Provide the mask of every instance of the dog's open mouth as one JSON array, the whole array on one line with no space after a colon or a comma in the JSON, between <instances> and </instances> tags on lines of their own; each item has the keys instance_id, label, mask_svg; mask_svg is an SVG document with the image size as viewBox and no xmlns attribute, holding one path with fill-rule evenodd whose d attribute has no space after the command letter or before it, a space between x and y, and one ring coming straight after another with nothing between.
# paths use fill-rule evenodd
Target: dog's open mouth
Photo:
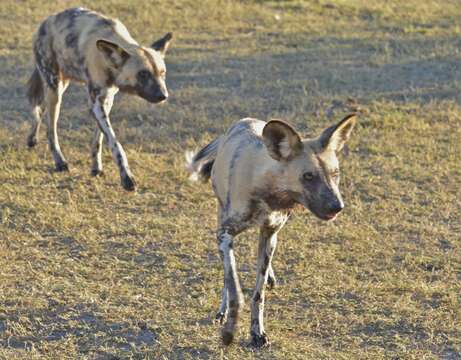
<instances>
[{"instance_id":1,"label":"dog's open mouth","mask_svg":"<svg viewBox=\"0 0 461 360\"><path fill-rule=\"evenodd\" d=\"M329 213L331 214L327 214L326 213L325 218L327 221L331 221L335 219L336 219L336 218L338 214L339 213Z\"/></svg>"},{"instance_id":2,"label":"dog's open mouth","mask_svg":"<svg viewBox=\"0 0 461 360\"><path fill-rule=\"evenodd\" d=\"M321 213L315 210L314 208L307 204L307 206L306 207L317 217L322 220L328 221L332 221L336 219L339 213L340 212L323 213Z\"/></svg>"}]
</instances>

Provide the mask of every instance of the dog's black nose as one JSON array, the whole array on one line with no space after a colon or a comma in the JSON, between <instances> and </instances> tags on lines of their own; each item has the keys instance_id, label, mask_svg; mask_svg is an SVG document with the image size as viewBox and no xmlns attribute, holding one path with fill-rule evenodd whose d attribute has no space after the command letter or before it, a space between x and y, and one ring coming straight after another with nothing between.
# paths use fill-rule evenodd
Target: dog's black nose
<instances>
[{"instance_id":1,"label":"dog's black nose","mask_svg":"<svg viewBox=\"0 0 461 360\"><path fill-rule=\"evenodd\" d=\"M325 212L324 217L328 220L334 219L340 213L344 207L344 205L342 201L335 201L330 204L329 205Z\"/></svg>"},{"instance_id":2,"label":"dog's black nose","mask_svg":"<svg viewBox=\"0 0 461 360\"><path fill-rule=\"evenodd\" d=\"M342 211L344 207L344 206L343 202L339 201L332 204L332 206L330 208L330 213L336 214Z\"/></svg>"},{"instance_id":3,"label":"dog's black nose","mask_svg":"<svg viewBox=\"0 0 461 360\"><path fill-rule=\"evenodd\" d=\"M157 101L160 102L166 100L168 96L162 93L163 94L158 95L156 98Z\"/></svg>"}]
</instances>

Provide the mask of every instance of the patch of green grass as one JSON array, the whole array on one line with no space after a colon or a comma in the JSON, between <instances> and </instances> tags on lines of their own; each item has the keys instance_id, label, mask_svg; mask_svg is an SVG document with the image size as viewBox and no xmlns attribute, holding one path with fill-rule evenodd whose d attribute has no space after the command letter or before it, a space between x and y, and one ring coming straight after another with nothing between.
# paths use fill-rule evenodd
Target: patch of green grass
<instances>
[{"instance_id":1,"label":"patch of green grass","mask_svg":"<svg viewBox=\"0 0 461 360\"><path fill-rule=\"evenodd\" d=\"M131 2L111 0L84 3L3 0L0 4L0 323L0 359L108 359L112 358L189 359L349 359L354 358L461 359L461 218L459 145L461 141L460 9L458 1L285 1L207 1ZM273 346L253 353L246 346L249 339L249 306L244 307L236 344L226 349L220 345L219 326L211 324L220 302L222 271L215 241L215 202L209 185L189 183L183 167L183 149L201 147L240 117L285 118L306 134L314 135L352 109L362 114L349 146L349 154L342 157L342 189L347 209L333 225L320 222L306 211L296 213L282 232L273 265L280 285L267 295L266 327ZM30 152L25 145L29 114L23 88L32 70L30 38L41 20L53 12L81 4L121 19L138 41L147 44L167 31L175 31L175 40L167 59L170 98L166 105L154 107L137 98L119 95L111 112L115 130L125 148L140 189L134 194L124 192L119 185L119 176L108 151L104 153L105 178L90 178L89 142L95 125L85 109L87 96L82 86L73 86L66 92L59 126L61 145L71 167L70 173L55 174L43 131L38 147ZM256 231L241 235L236 243L237 263L248 304L255 277Z\"/></svg>"}]
</instances>

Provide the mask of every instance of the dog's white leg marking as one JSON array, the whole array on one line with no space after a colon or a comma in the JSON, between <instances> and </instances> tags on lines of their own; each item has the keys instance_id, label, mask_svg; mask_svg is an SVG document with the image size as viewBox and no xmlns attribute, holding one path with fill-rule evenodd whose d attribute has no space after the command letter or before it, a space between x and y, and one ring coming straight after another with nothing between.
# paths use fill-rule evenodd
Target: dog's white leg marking
<instances>
[{"instance_id":1,"label":"dog's white leg marking","mask_svg":"<svg viewBox=\"0 0 461 360\"><path fill-rule=\"evenodd\" d=\"M47 92L46 96L47 100L47 107L48 111L47 122L48 127L47 132L48 140L50 149L52 153L57 171L63 171L68 170L68 165L62 153L59 143L57 131L57 123L59 118L62 96L67 87L69 83L60 81L57 85L57 89L52 89L49 87L47 87Z\"/></svg>"},{"instance_id":2,"label":"dog's white leg marking","mask_svg":"<svg viewBox=\"0 0 461 360\"><path fill-rule=\"evenodd\" d=\"M274 251L277 238L276 232L270 228L262 227L261 230L258 249L257 272L256 283L252 298L251 307L251 328L252 346L257 347L265 346L269 342L266 334L265 334L263 321L265 288L264 286L268 278L270 262Z\"/></svg>"},{"instance_id":3,"label":"dog's white leg marking","mask_svg":"<svg viewBox=\"0 0 461 360\"><path fill-rule=\"evenodd\" d=\"M113 99L118 89L111 88L96 95L92 107L92 111L102 132L107 139L108 145L112 153L113 158L119 167L122 185L127 190L135 190L135 183L134 178L129 168L127 158L122 146L117 140L109 118L109 113L113 103Z\"/></svg>"},{"instance_id":4,"label":"dog's white leg marking","mask_svg":"<svg viewBox=\"0 0 461 360\"><path fill-rule=\"evenodd\" d=\"M274 271L272 265L272 263L269 264L267 283L268 287L271 291L276 285L276 279Z\"/></svg>"},{"instance_id":5,"label":"dog's white leg marking","mask_svg":"<svg viewBox=\"0 0 461 360\"><path fill-rule=\"evenodd\" d=\"M33 147L37 144L38 140L39 133L40 127L42 121L43 109L39 106L38 105L33 108L32 113L32 126L27 138L27 144L29 148Z\"/></svg>"},{"instance_id":6,"label":"dog's white leg marking","mask_svg":"<svg viewBox=\"0 0 461 360\"><path fill-rule=\"evenodd\" d=\"M101 132L99 128L97 128L94 133L94 134L91 145L91 152L92 162L91 175L96 176L102 173L103 169L102 162L102 144L104 136L102 132Z\"/></svg>"},{"instance_id":7,"label":"dog's white leg marking","mask_svg":"<svg viewBox=\"0 0 461 360\"><path fill-rule=\"evenodd\" d=\"M286 221L287 217L285 216L274 216L269 222L260 227L260 236L258 248L257 273L256 283L252 298L251 307L251 326L250 330L252 339L251 345L255 347L261 347L270 343L264 329L264 312L265 284L267 283L271 267L271 263L275 250L277 242L277 234Z\"/></svg>"},{"instance_id":8,"label":"dog's white leg marking","mask_svg":"<svg viewBox=\"0 0 461 360\"><path fill-rule=\"evenodd\" d=\"M240 309L243 304L243 297L238 279L235 256L233 249L233 236L225 229L220 229L217 236L218 240L219 248L224 265L224 281L225 285L223 293L223 301L226 300L225 305L228 301L228 308L229 308L227 320L222 331L222 337L224 344L228 345L232 342L234 335ZM226 289L228 299L224 299Z\"/></svg>"},{"instance_id":9,"label":"dog's white leg marking","mask_svg":"<svg viewBox=\"0 0 461 360\"><path fill-rule=\"evenodd\" d=\"M224 273L223 289L222 290L221 302L219 310L216 315L215 319L222 325L226 320L227 319L228 307L228 291L226 286L225 275ZM223 213L221 206L218 206L218 228L222 227L221 226L222 219ZM224 263L223 253L219 250L220 257L222 262ZM218 246L219 244L219 238L218 240Z\"/></svg>"},{"instance_id":10,"label":"dog's white leg marking","mask_svg":"<svg viewBox=\"0 0 461 360\"><path fill-rule=\"evenodd\" d=\"M224 323L227 317L228 307L228 292L226 286L226 282L224 281L222 292L221 302L219 310L217 314L216 315L216 320L220 322L222 324Z\"/></svg>"}]
</instances>

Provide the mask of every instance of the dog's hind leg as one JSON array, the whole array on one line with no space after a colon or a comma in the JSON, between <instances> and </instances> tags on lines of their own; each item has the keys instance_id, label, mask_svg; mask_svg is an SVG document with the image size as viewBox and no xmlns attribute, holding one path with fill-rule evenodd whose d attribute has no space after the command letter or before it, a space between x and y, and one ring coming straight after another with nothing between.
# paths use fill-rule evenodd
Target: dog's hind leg
<instances>
[{"instance_id":1,"label":"dog's hind leg","mask_svg":"<svg viewBox=\"0 0 461 360\"><path fill-rule=\"evenodd\" d=\"M28 82L27 96L32 107L32 124L31 129L27 138L27 144L29 148L33 147L37 144L38 140L38 136L42 119L43 114L45 110L44 97L44 84L39 71L36 67L33 73Z\"/></svg>"},{"instance_id":2,"label":"dog's hind leg","mask_svg":"<svg viewBox=\"0 0 461 360\"><path fill-rule=\"evenodd\" d=\"M44 110L43 108L39 106L35 106L32 110L32 125L29 133L27 137L27 146L30 148L35 147L35 146L38 142L40 126L42 121L42 117Z\"/></svg>"},{"instance_id":3,"label":"dog's hind leg","mask_svg":"<svg viewBox=\"0 0 461 360\"><path fill-rule=\"evenodd\" d=\"M57 129L57 123L59 118L62 96L69 83L68 81L59 81L55 89L47 87L46 100L48 112L47 120L48 130L47 132L49 145L51 151L55 162L56 171L68 171L68 164L63 155L59 143Z\"/></svg>"}]
</instances>

